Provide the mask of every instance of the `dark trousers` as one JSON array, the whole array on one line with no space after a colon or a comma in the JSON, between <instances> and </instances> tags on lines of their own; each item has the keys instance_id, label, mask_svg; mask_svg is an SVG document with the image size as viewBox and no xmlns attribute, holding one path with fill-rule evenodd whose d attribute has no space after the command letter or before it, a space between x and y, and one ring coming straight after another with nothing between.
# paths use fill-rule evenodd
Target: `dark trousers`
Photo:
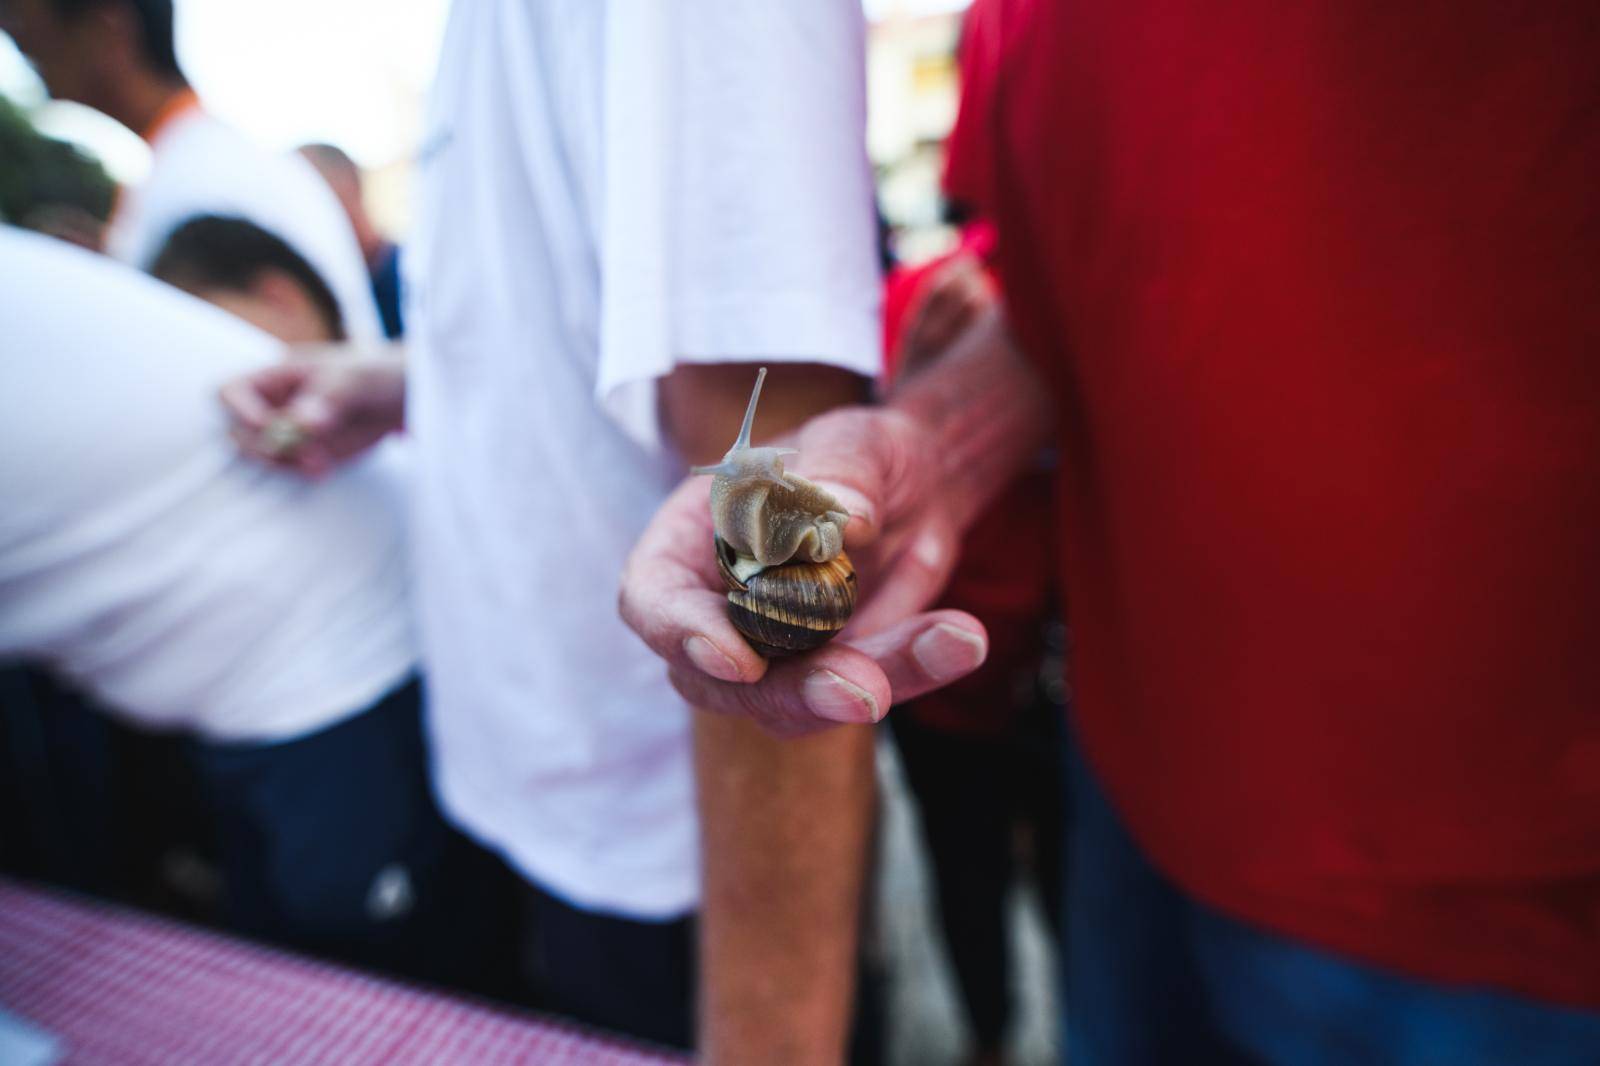
<instances>
[{"instance_id":1,"label":"dark trousers","mask_svg":"<svg viewBox=\"0 0 1600 1066\"><path fill-rule=\"evenodd\" d=\"M494 993L506 987L512 953L510 888L497 862L445 823L432 798L421 720L421 686L411 680L352 718L303 738L275 744L218 744L192 741L190 751L205 802L211 811L225 894L224 919L235 931L357 964Z\"/></svg>"},{"instance_id":2,"label":"dark trousers","mask_svg":"<svg viewBox=\"0 0 1600 1066\"><path fill-rule=\"evenodd\" d=\"M195 788L181 736L142 731L111 716L93 700L40 667L16 666L0 670L0 869L204 922L212 916L202 895L184 895L173 889L168 867L179 854L204 855L208 839L205 814Z\"/></svg>"},{"instance_id":3,"label":"dark trousers","mask_svg":"<svg viewBox=\"0 0 1600 1066\"><path fill-rule=\"evenodd\" d=\"M655 923L582 910L529 883L524 890L522 976L534 1006L593 1026L673 1048L692 1049L695 1034L696 924L693 915Z\"/></svg>"},{"instance_id":4,"label":"dark trousers","mask_svg":"<svg viewBox=\"0 0 1600 1066\"><path fill-rule=\"evenodd\" d=\"M126 882L124 836L113 794L117 750L115 728L109 720L43 670L24 666L0 668L0 871L58 882L79 890L109 895L118 892Z\"/></svg>"},{"instance_id":5,"label":"dark trousers","mask_svg":"<svg viewBox=\"0 0 1600 1066\"><path fill-rule=\"evenodd\" d=\"M668 921L644 921L582 910L530 883L524 889L522 972L530 1005L602 1029L673 1048L692 1051L696 1034L697 922L694 914ZM883 1018L880 986L864 965L858 970L856 1007L848 1058L853 1066L875 1066L882 1061L881 1034Z\"/></svg>"},{"instance_id":6,"label":"dark trousers","mask_svg":"<svg viewBox=\"0 0 1600 1066\"><path fill-rule=\"evenodd\" d=\"M1001 735L965 735L928 727L904 710L889 716L906 776L918 805L923 834L931 858L941 928L976 1045L984 1049L998 1048L1010 1019L1010 945L1006 916L1008 894L1017 877L1017 827L1025 824L1031 831L1034 872L1051 922L1060 914L1061 796L1059 748L1062 713L1058 705L1043 701L1018 717Z\"/></svg>"}]
</instances>

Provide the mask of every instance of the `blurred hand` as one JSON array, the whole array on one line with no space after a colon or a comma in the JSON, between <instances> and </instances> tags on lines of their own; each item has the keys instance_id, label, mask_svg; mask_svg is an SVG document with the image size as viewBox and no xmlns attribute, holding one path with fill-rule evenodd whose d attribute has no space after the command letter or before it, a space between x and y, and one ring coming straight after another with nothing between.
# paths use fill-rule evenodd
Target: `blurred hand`
<instances>
[{"instance_id":1,"label":"blurred hand","mask_svg":"<svg viewBox=\"0 0 1600 1066\"><path fill-rule=\"evenodd\" d=\"M986 311L997 303L997 290L981 260L970 252L959 252L934 273L911 309L901 342L903 369L909 371L942 352Z\"/></svg>"},{"instance_id":2,"label":"blurred hand","mask_svg":"<svg viewBox=\"0 0 1600 1066\"><path fill-rule=\"evenodd\" d=\"M978 620L957 610L921 613L941 591L956 560L957 534L937 478L939 464L926 434L912 418L893 410L854 408L823 415L801 428L795 470L830 489L851 514L845 544L858 572L862 597L852 622L836 640L804 656L768 662L754 651L727 619L725 589L713 559L708 477L690 478L662 506L631 554L622 577L620 607L624 619L669 665L673 683L688 702L700 709L750 716L775 735L798 735L835 724L878 721L891 705L955 680L979 666L987 652L987 636Z\"/></svg>"},{"instance_id":3,"label":"blurred hand","mask_svg":"<svg viewBox=\"0 0 1600 1066\"><path fill-rule=\"evenodd\" d=\"M20 225L24 228L57 238L92 252L103 252L106 224L84 209L68 204L48 204L36 209L21 220Z\"/></svg>"},{"instance_id":4,"label":"blurred hand","mask_svg":"<svg viewBox=\"0 0 1600 1066\"><path fill-rule=\"evenodd\" d=\"M223 385L219 397L232 418L231 435L242 451L270 464L315 477L323 475L360 454L404 423L405 365L398 358L362 356L331 358L319 348L291 354L291 359L239 377Z\"/></svg>"}]
</instances>

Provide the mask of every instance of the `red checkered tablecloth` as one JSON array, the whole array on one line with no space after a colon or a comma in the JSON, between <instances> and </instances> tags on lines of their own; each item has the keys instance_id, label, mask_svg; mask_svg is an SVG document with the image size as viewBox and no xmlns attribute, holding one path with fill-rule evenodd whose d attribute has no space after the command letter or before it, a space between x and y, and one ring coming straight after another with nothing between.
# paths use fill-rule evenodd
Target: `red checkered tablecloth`
<instances>
[{"instance_id":1,"label":"red checkered tablecloth","mask_svg":"<svg viewBox=\"0 0 1600 1066\"><path fill-rule=\"evenodd\" d=\"M0 1006L61 1037L67 1064L266 1066L445 1064L595 1064L599 1066L664 1066L686 1060L634 1048L532 1016L389 981L236 940L112 905L0 879Z\"/></svg>"}]
</instances>

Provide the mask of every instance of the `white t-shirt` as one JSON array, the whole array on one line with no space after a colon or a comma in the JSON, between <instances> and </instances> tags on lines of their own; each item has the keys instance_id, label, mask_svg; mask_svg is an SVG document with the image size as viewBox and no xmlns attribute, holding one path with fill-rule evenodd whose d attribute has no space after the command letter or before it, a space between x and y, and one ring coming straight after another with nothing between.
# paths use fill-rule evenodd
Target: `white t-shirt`
<instances>
[{"instance_id":1,"label":"white t-shirt","mask_svg":"<svg viewBox=\"0 0 1600 1066\"><path fill-rule=\"evenodd\" d=\"M330 188L310 164L297 154L272 152L195 105L169 119L154 136L152 168L144 184L123 191L107 237L108 253L141 269L147 269L176 227L199 214L241 217L273 233L304 257L325 281L338 302L348 338L358 341L381 340L383 336L369 279L351 224Z\"/></svg>"},{"instance_id":2,"label":"white t-shirt","mask_svg":"<svg viewBox=\"0 0 1600 1066\"><path fill-rule=\"evenodd\" d=\"M118 712L149 727L190 729L220 741L287 739L326 726L370 705L416 669L415 639L409 612L405 485L389 454L376 454L318 482L270 470L237 455L216 392L226 379L279 358L278 342L233 317L120 264L36 235L0 230L0 473L0 655L46 659Z\"/></svg>"},{"instance_id":3,"label":"white t-shirt","mask_svg":"<svg viewBox=\"0 0 1600 1066\"><path fill-rule=\"evenodd\" d=\"M668 683L664 667L616 616L617 578L626 553L685 468L661 443L655 383L681 362L822 362L873 375L879 362L874 206L864 139L863 19L858 0L684 0L483 0L454 5L421 158L419 227L408 248L413 353L409 416L418 458L418 594L438 789L452 817L544 887L583 907L646 918L680 915L699 901L688 712Z\"/></svg>"}]
</instances>

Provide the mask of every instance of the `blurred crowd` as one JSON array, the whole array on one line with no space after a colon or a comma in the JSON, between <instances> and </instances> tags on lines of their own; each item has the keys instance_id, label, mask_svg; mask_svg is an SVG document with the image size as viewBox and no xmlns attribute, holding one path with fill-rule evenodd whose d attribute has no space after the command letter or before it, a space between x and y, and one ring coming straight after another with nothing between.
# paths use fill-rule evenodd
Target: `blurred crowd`
<instances>
[{"instance_id":1,"label":"blurred crowd","mask_svg":"<svg viewBox=\"0 0 1600 1066\"><path fill-rule=\"evenodd\" d=\"M893 743L914 796L974 1065L1006 1062L1014 1012L1008 899L1032 880L1061 946L1064 1054L1076 1063L1600 1063L1600 683L1590 596L1600 592L1600 300L1600 24L1589 4L1178 3L976 0L959 44L963 92L943 183L954 247L935 260L901 264L882 228L864 143L863 13L855 0L635 5L599 0L455 0L421 144L416 225L397 243L366 212L361 168L331 143L274 152L210 113L178 63L171 0L0 0L0 23L56 97L99 109L150 145L149 176L128 187L0 102L0 870L64 883L314 954L525 1005L725 1063L884 1061L883 960L872 932L876 743ZM833 643L769 661L730 622L712 503L764 479L763 496L815 482L839 514L861 601Z\"/></svg>"}]
</instances>

